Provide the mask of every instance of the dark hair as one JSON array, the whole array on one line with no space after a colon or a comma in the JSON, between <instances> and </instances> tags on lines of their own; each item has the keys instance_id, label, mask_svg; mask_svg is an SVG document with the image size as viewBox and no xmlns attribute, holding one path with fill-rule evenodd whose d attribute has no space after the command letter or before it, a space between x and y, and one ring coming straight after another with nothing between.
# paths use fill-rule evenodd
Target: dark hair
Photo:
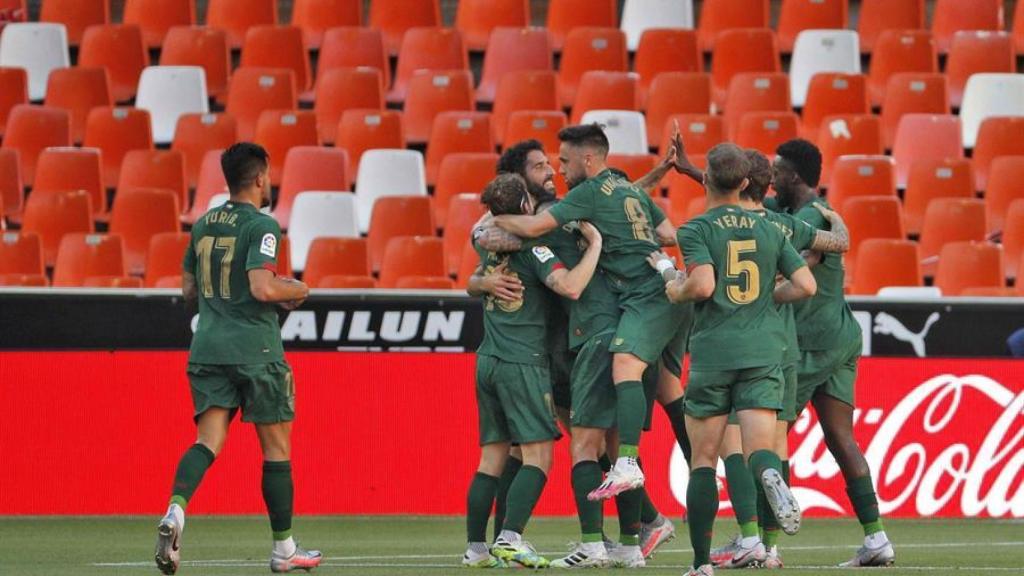
<instances>
[{"instance_id":1,"label":"dark hair","mask_svg":"<svg viewBox=\"0 0 1024 576\"><path fill-rule=\"evenodd\" d=\"M579 125L566 127L559 131L557 136L561 142L570 144L576 146L592 148L596 150L602 155L607 155L610 145L601 125L594 123L593 124Z\"/></svg>"},{"instance_id":2,"label":"dark hair","mask_svg":"<svg viewBox=\"0 0 1024 576\"><path fill-rule=\"evenodd\" d=\"M731 143L721 143L712 148L707 155L707 175L708 183L716 192L727 193L739 188L743 181L747 177L750 170L750 164L743 149Z\"/></svg>"},{"instance_id":3,"label":"dark hair","mask_svg":"<svg viewBox=\"0 0 1024 576\"><path fill-rule=\"evenodd\" d=\"M811 142L801 139L794 139L783 143L776 149L776 154L792 164L794 170L804 183L813 188L818 188L822 167L822 157L818 148Z\"/></svg>"},{"instance_id":4,"label":"dark hair","mask_svg":"<svg viewBox=\"0 0 1024 576\"><path fill-rule=\"evenodd\" d=\"M221 165L230 193L234 195L251 186L262 172L266 170L269 163L269 156L264 148L256 144L248 142L239 142L234 144L221 154Z\"/></svg>"},{"instance_id":5,"label":"dark hair","mask_svg":"<svg viewBox=\"0 0 1024 576\"><path fill-rule=\"evenodd\" d=\"M755 202L762 202L771 184L773 172L771 164L767 158L760 152L754 149L745 149L745 154L750 166L747 177L749 181L748 186L740 193L741 197L750 199Z\"/></svg>"},{"instance_id":6,"label":"dark hair","mask_svg":"<svg viewBox=\"0 0 1024 576\"><path fill-rule=\"evenodd\" d=\"M505 173L512 173L521 175L525 175L527 157L530 152L537 151L544 153L543 144L537 140L530 139L519 142L512 146L505 149L498 160L496 171L498 174Z\"/></svg>"},{"instance_id":7,"label":"dark hair","mask_svg":"<svg viewBox=\"0 0 1024 576\"><path fill-rule=\"evenodd\" d=\"M523 202L527 195L527 187L526 182L520 174L510 173L502 173L495 177L485 188L481 197L481 202L487 206L493 215L514 214L523 214Z\"/></svg>"}]
</instances>

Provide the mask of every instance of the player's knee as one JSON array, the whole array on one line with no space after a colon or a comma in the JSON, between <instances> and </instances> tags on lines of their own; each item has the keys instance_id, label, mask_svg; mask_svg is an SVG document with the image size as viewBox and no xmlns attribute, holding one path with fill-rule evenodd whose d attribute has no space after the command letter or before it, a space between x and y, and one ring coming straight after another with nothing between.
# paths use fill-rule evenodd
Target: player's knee
<instances>
[{"instance_id":1,"label":"player's knee","mask_svg":"<svg viewBox=\"0 0 1024 576\"><path fill-rule=\"evenodd\" d=\"M647 369L647 364L639 358L632 354L622 353L618 353L613 356L613 379L615 383L641 380L643 373Z\"/></svg>"},{"instance_id":2,"label":"player's knee","mask_svg":"<svg viewBox=\"0 0 1024 576\"><path fill-rule=\"evenodd\" d=\"M546 474L551 469L553 458L553 442L539 442L522 446L523 450L523 459L524 465L533 466L540 469Z\"/></svg>"},{"instance_id":3,"label":"player's knee","mask_svg":"<svg viewBox=\"0 0 1024 576\"><path fill-rule=\"evenodd\" d=\"M215 457L218 456L222 449L226 439L225 437L212 437L200 434L197 437L196 443L202 445L212 452Z\"/></svg>"},{"instance_id":4,"label":"player's knee","mask_svg":"<svg viewBox=\"0 0 1024 576\"><path fill-rule=\"evenodd\" d=\"M604 431L592 429L575 427L572 431L572 439L571 452L574 465L583 461L595 461L599 458Z\"/></svg>"}]
</instances>

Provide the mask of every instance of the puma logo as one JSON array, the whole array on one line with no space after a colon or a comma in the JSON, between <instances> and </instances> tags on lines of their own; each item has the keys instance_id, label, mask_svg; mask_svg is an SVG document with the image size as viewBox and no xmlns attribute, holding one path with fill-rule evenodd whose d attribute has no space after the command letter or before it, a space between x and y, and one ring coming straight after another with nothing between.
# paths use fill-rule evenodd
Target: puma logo
<instances>
[{"instance_id":1,"label":"puma logo","mask_svg":"<svg viewBox=\"0 0 1024 576\"><path fill-rule=\"evenodd\" d=\"M925 339L932 325L939 320L940 316L939 312L934 312L928 317L922 330L918 334L907 328L896 318L886 313L882 312L875 316L875 324L873 332L877 334L889 335L898 340L911 344L917 357L926 357Z\"/></svg>"}]
</instances>

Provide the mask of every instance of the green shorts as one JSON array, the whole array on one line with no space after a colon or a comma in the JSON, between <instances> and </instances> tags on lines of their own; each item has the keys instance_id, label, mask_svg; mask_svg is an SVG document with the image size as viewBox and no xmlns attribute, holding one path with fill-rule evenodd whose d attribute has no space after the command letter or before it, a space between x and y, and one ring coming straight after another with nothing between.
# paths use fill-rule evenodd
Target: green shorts
<instances>
[{"instance_id":1,"label":"green shorts","mask_svg":"<svg viewBox=\"0 0 1024 576\"><path fill-rule=\"evenodd\" d=\"M242 409L242 421L260 424L269 424L292 421L295 416L295 389L292 371L285 361L257 364L235 365L221 365L189 363L187 369L194 407L194 419L198 420L199 416L210 408L217 407L230 409L232 418L238 409Z\"/></svg>"},{"instance_id":2,"label":"green shorts","mask_svg":"<svg viewBox=\"0 0 1024 576\"><path fill-rule=\"evenodd\" d=\"M613 281L612 285L617 291L621 313L615 336L609 349L614 353L630 353L651 365L657 362L666 346L683 324L688 326L692 318L693 306L688 304L674 305L667 298L664 292L664 285L659 277L654 277L652 281L647 282L632 290L623 290L620 283Z\"/></svg>"},{"instance_id":3,"label":"green shorts","mask_svg":"<svg viewBox=\"0 0 1024 576\"><path fill-rule=\"evenodd\" d=\"M795 414L799 415L816 393L821 392L850 405L854 406L857 365L862 349L862 344L859 338L850 342L846 346L828 350L802 350L800 360L797 366L797 390L794 406Z\"/></svg>"},{"instance_id":4,"label":"green shorts","mask_svg":"<svg viewBox=\"0 0 1024 576\"><path fill-rule=\"evenodd\" d=\"M797 416L795 408L796 404L797 380L797 363L787 363L782 369L784 380L784 384L782 404L782 409L778 411L777 418L779 421L790 422L794 422ZM734 409L729 414L728 424L737 426L739 422Z\"/></svg>"},{"instance_id":5,"label":"green shorts","mask_svg":"<svg viewBox=\"0 0 1024 576\"><path fill-rule=\"evenodd\" d=\"M691 368L686 391L685 413L695 418L705 418L713 416L727 414L732 410L760 409L781 410L784 384L783 371L779 364L768 367L758 367L734 370L697 370Z\"/></svg>"},{"instance_id":6,"label":"green shorts","mask_svg":"<svg viewBox=\"0 0 1024 576\"><path fill-rule=\"evenodd\" d=\"M565 348L562 348L551 352L551 360L550 373L554 406L567 410L571 410L571 374L574 364L576 354Z\"/></svg>"},{"instance_id":7,"label":"green shorts","mask_svg":"<svg viewBox=\"0 0 1024 576\"><path fill-rule=\"evenodd\" d=\"M612 378L612 355L608 348L608 342L613 338L613 332L609 331L592 337L581 346L576 356L571 375L571 393L572 405L570 413L572 426L608 429L615 428L617 419L616 406L616 394Z\"/></svg>"},{"instance_id":8,"label":"green shorts","mask_svg":"<svg viewBox=\"0 0 1024 576\"><path fill-rule=\"evenodd\" d=\"M680 309L679 316L680 321L668 343L662 351L661 362L676 378L681 378L682 374L683 359L685 355L694 317L694 307L692 303L675 306Z\"/></svg>"},{"instance_id":9,"label":"green shorts","mask_svg":"<svg viewBox=\"0 0 1024 576\"><path fill-rule=\"evenodd\" d=\"M507 442L523 444L557 439L560 435L556 424L549 369L545 366L507 362L492 356L477 355L476 387L479 422L480 445Z\"/></svg>"}]
</instances>

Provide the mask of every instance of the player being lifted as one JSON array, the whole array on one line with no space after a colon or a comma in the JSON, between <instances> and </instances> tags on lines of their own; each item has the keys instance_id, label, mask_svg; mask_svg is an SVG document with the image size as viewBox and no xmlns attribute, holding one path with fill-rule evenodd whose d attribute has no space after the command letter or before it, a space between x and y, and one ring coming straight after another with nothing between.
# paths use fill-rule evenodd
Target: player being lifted
<instances>
[{"instance_id":1,"label":"player being lifted","mask_svg":"<svg viewBox=\"0 0 1024 576\"><path fill-rule=\"evenodd\" d=\"M854 389L857 365L862 349L862 332L844 298L844 271L840 255L823 254L813 271L820 289L814 298L794 305L797 333L801 355L798 366L798 385L795 408L798 415L811 401L818 416L826 444L843 474L850 500L865 534L864 544L844 566L883 566L895 563L894 550L885 533L868 464L853 435ZM774 186L777 192L778 208L820 229L828 229L829 223L816 206L828 206L816 193L821 171L821 152L810 142L798 139L779 145L774 166Z\"/></svg>"},{"instance_id":2,"label":"player being lifted","mask_svg":"<svg viewBox=\"0 0 1024 576\"><path fill-rule=\"evenodd\" d=\"M183 264L183 296L188 303L198 300L199 322L191 344L188 372L194 406L197 440L183 455L177 467L168 512L159 523L155 560L163 574L174 574L178 567L186 506L227 438L229 423L240 408L243 421L254 423L263 454L262 491L273 533L273 548L269 566L274 573L313 568L321 563L321 553L298 548L292 536L293 487L290 460L290 435L294 412L295 389L291 369L285 361L276 308L296 309L308 295L306 284L276 276L281 231L276 221L258 210L270 202L269 158L264 148L250 143L237 143L223 153L220 161L231 196L227 203L206 213L194 226Z\"/></svg>"},{"instance_id":3,"label":"player being lifted","mask_svg":"<svg viewBox=\"0 0 1024 576\"><path fill-rule=\"evenodd\" d=\"M652 254L649 262L665 276L667 297L674 302L697 301L695 320L690 342L691 366L686 398L687 423L693 450L687 500L690 535L695 554L691 575L714 574L709 555L713 523L718 510L718 492L715 469L728 415L734 409L738 415L745 455L759 491L763 491L772 512L787 533L795 533L799 528L801 510L782 478L781 461L773 450L776 412L782 408L783 378L781 366L785 345L785 329L775 304L807 297L816 291L813 275L779 229L762 218L741 209L739 195L748 183L749 163L744 152L733 144L720 144L708 152L708 170L704 177L708 200L707 211L679 229L678 238L689 274L678 275L662 252ZM757 534L751 537L756 561L763 562L767 554ZM776 287L777 272L790 279Z\"/></svg>"},{"instance_id":4,"label":"player being lifted","mask_svg":"<svg viewBox=\"0 0 1024 576\"><path fill-rule=\"evenodd\" d=\"M587 497L603 500L644 485L644 476L637 461L639 439L647 411L642 379L645 369L658 361L663 351L679 330L687 313L686 307L674 306L664 298L660 277L644 263L644 259L656 246L675 244L674 228L645 192L607 166L608 139L597 124L568 127L560 132L560 161L570 191L566 198L547 211L533 216L499 216L494 219L494 224L513 234L526 238L535 238L575 220L585 220L593 223L604 236L604 248L600 265L618 302L620 318L608 349L614 354L612 372L616 398L616 420L620 444L615 464L603 483Z\"/></svg>"},{"instance_id":5,"label":"player being lifted","mask_svg":"<svg viewBox=\"0 0 1024 576\"><path fill-rule=\"evenodd\" d=\"M464 566L495 567L510 563L532 568L544 568L549 564L521 536L545 485L552 460L553 443L559 434L555 421L550 378L546 320L550 306L560 306L542 286L565 298L578 299L595 272L602 245L602 237L593 226L581 222L580 230L588 245L577 265L568 270L550 248L538 241L526 244L519 252L496 253L477 248L485 273L501 267L518 277L523 287L519 299L510 301L487 296L485 306L485 335L477 354L477 391L481 452L480 464L471 484L467 500L467 532L468 548L463 559ZM533 213L533 204L524 180L516 174L502 174L489 184L481 198L493 215ZM489 552L486 543L486 527L501 475L513 441L521 447L523 464L509 487L503 528Z\"/></svg>"}]
</instances>

